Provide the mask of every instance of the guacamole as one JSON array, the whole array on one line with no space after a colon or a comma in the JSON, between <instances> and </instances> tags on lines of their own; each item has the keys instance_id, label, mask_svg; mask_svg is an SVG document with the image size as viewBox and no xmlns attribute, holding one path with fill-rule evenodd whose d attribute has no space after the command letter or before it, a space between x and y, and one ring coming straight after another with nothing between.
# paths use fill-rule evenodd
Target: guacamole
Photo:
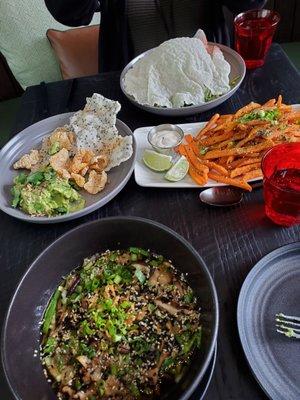
<instances>
[{"instance_id":1,"label":"guacamole","mask_svg":"<svg viewBox=\"0 0 300 400\"><path fill-rule=\"evenodd\" d=\"M14 180L14 185L11 190L13 196L12 205L14 207L18 207L26 213L35 216L52 216L64 214L80 210L84 207L85 201L75 188L69 181L58 176L52 168L47 167L43 170L31 173L27 175L24 173L19 174Z\"/></svg>"}]
</instances>

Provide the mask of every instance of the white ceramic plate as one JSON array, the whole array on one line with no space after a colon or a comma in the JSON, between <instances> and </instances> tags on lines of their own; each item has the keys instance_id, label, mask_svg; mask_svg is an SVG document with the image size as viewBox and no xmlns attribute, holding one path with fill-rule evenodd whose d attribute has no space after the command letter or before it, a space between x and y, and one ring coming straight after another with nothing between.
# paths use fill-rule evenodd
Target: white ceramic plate
<instances>
[{"instance_id":1,"label":"white ceramic plate","mask_svg":"<svg viewBox=\"0 0 300 400\"><path fill-rule=\"evenodd\" d=\"M142 160L144 149L152 149L152 148L147 139L147 134L152 127L143 127L135 130L134 135L137 147L137 156L134 171L135 181L140 186L147 187L170 188L196 188L220 186L225 186L224 184L213 181L209 179L206 185L202 186L196 185L189 175L188 175L182 180L178 182L169 182L164 178L165 172L155 172L146 167ZM207 122L199 122L197 123L179 124L178 126L182 128L185 134L190 134L195 137L199 131ZM296 110L300 110L300 103L292 106ZM253 182L260 180L262 178L257 178L250 181Z\"/></svg>"}]
</instances>

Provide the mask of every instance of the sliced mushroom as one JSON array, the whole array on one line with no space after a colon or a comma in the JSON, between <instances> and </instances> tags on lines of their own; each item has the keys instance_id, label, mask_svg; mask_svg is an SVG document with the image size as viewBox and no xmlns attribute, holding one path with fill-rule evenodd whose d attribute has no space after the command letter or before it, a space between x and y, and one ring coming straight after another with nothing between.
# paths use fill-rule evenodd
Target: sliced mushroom
<instances>
[{"instance_id":1,"label":"sliced mushroom","mask_svg":"<svg viewBox=\"0 0 300 400\"><path fill-rule=\"evenodd\" d=\"M171 284L172 280L172 274L169 272L165 270L159 268L154 271L149 280L149 283L153 285L157 285L158 284L164 285Z\"/></svg>"},{"instance_id":2,"label":"sliced mushroom","mask_svg":"<svg viewBox=\"0 0 300 400\"><path fill-rule=\"evenodd\" d=\"M166 311L172 315L176 316L180 310L176 308L170 304L166 303L161 302L163 301L158 300L154 300L154 303L161 309Z\"/></svg>"},{"instance_id":3,"label":"sliced mushroom","mask_svg":"<svg viewBox=\"0 0 300 400\"><path fill-rule=\"evenodd\" d=\"M81 355L76 358L81 364L84 368L87 368L91 361L87 356Z\"/></svg>"},{"instance_id":4,"label":"sliced mushroom","mask_svg":"<svg viewBox=\"0 0 300 400\"><path fill-rule=\"evenodd\" d=\"M62 389L62 392L68 394L71 399L72 397L75 393L75 392L72 388L68 386L64 386Z\"/></svg>"}]
</instances>

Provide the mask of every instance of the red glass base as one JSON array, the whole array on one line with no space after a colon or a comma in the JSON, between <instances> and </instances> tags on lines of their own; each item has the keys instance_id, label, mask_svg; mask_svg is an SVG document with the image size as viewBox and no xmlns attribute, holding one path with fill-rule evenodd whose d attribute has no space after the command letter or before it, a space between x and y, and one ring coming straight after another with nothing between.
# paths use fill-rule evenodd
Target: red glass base
<instances>
[{"instance_id":1,"label":"red glass base","mask_svg":"<svg viewBox=\"0 0 300 400\"><path fill-rule=\"evenodd\" d=\"M265 61L264 59L259 59L261 60L245 60L246 68L249 69L253 69L263 66Z\"/></svg>"}]
</instances>

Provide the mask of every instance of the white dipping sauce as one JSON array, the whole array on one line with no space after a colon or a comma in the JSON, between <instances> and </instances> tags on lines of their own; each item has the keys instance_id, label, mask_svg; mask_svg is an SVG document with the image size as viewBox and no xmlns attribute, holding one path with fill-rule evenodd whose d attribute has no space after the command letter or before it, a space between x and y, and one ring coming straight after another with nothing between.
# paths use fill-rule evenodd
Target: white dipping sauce
<instances>
[{"instance_id":1,"label":"white dipping sauce","mask_svg":"<svg viewBox=\"0 0 300 400\"><path fill-rule=\"evenodd\" d=\"M181 137L180 137L179 133L173 130L160 130L162 131L158 131L154 134L153 135L151 139L151 142L154 146L164 148L173 147L177 145L180 141Z\"/></svg>"}]
</instances>

